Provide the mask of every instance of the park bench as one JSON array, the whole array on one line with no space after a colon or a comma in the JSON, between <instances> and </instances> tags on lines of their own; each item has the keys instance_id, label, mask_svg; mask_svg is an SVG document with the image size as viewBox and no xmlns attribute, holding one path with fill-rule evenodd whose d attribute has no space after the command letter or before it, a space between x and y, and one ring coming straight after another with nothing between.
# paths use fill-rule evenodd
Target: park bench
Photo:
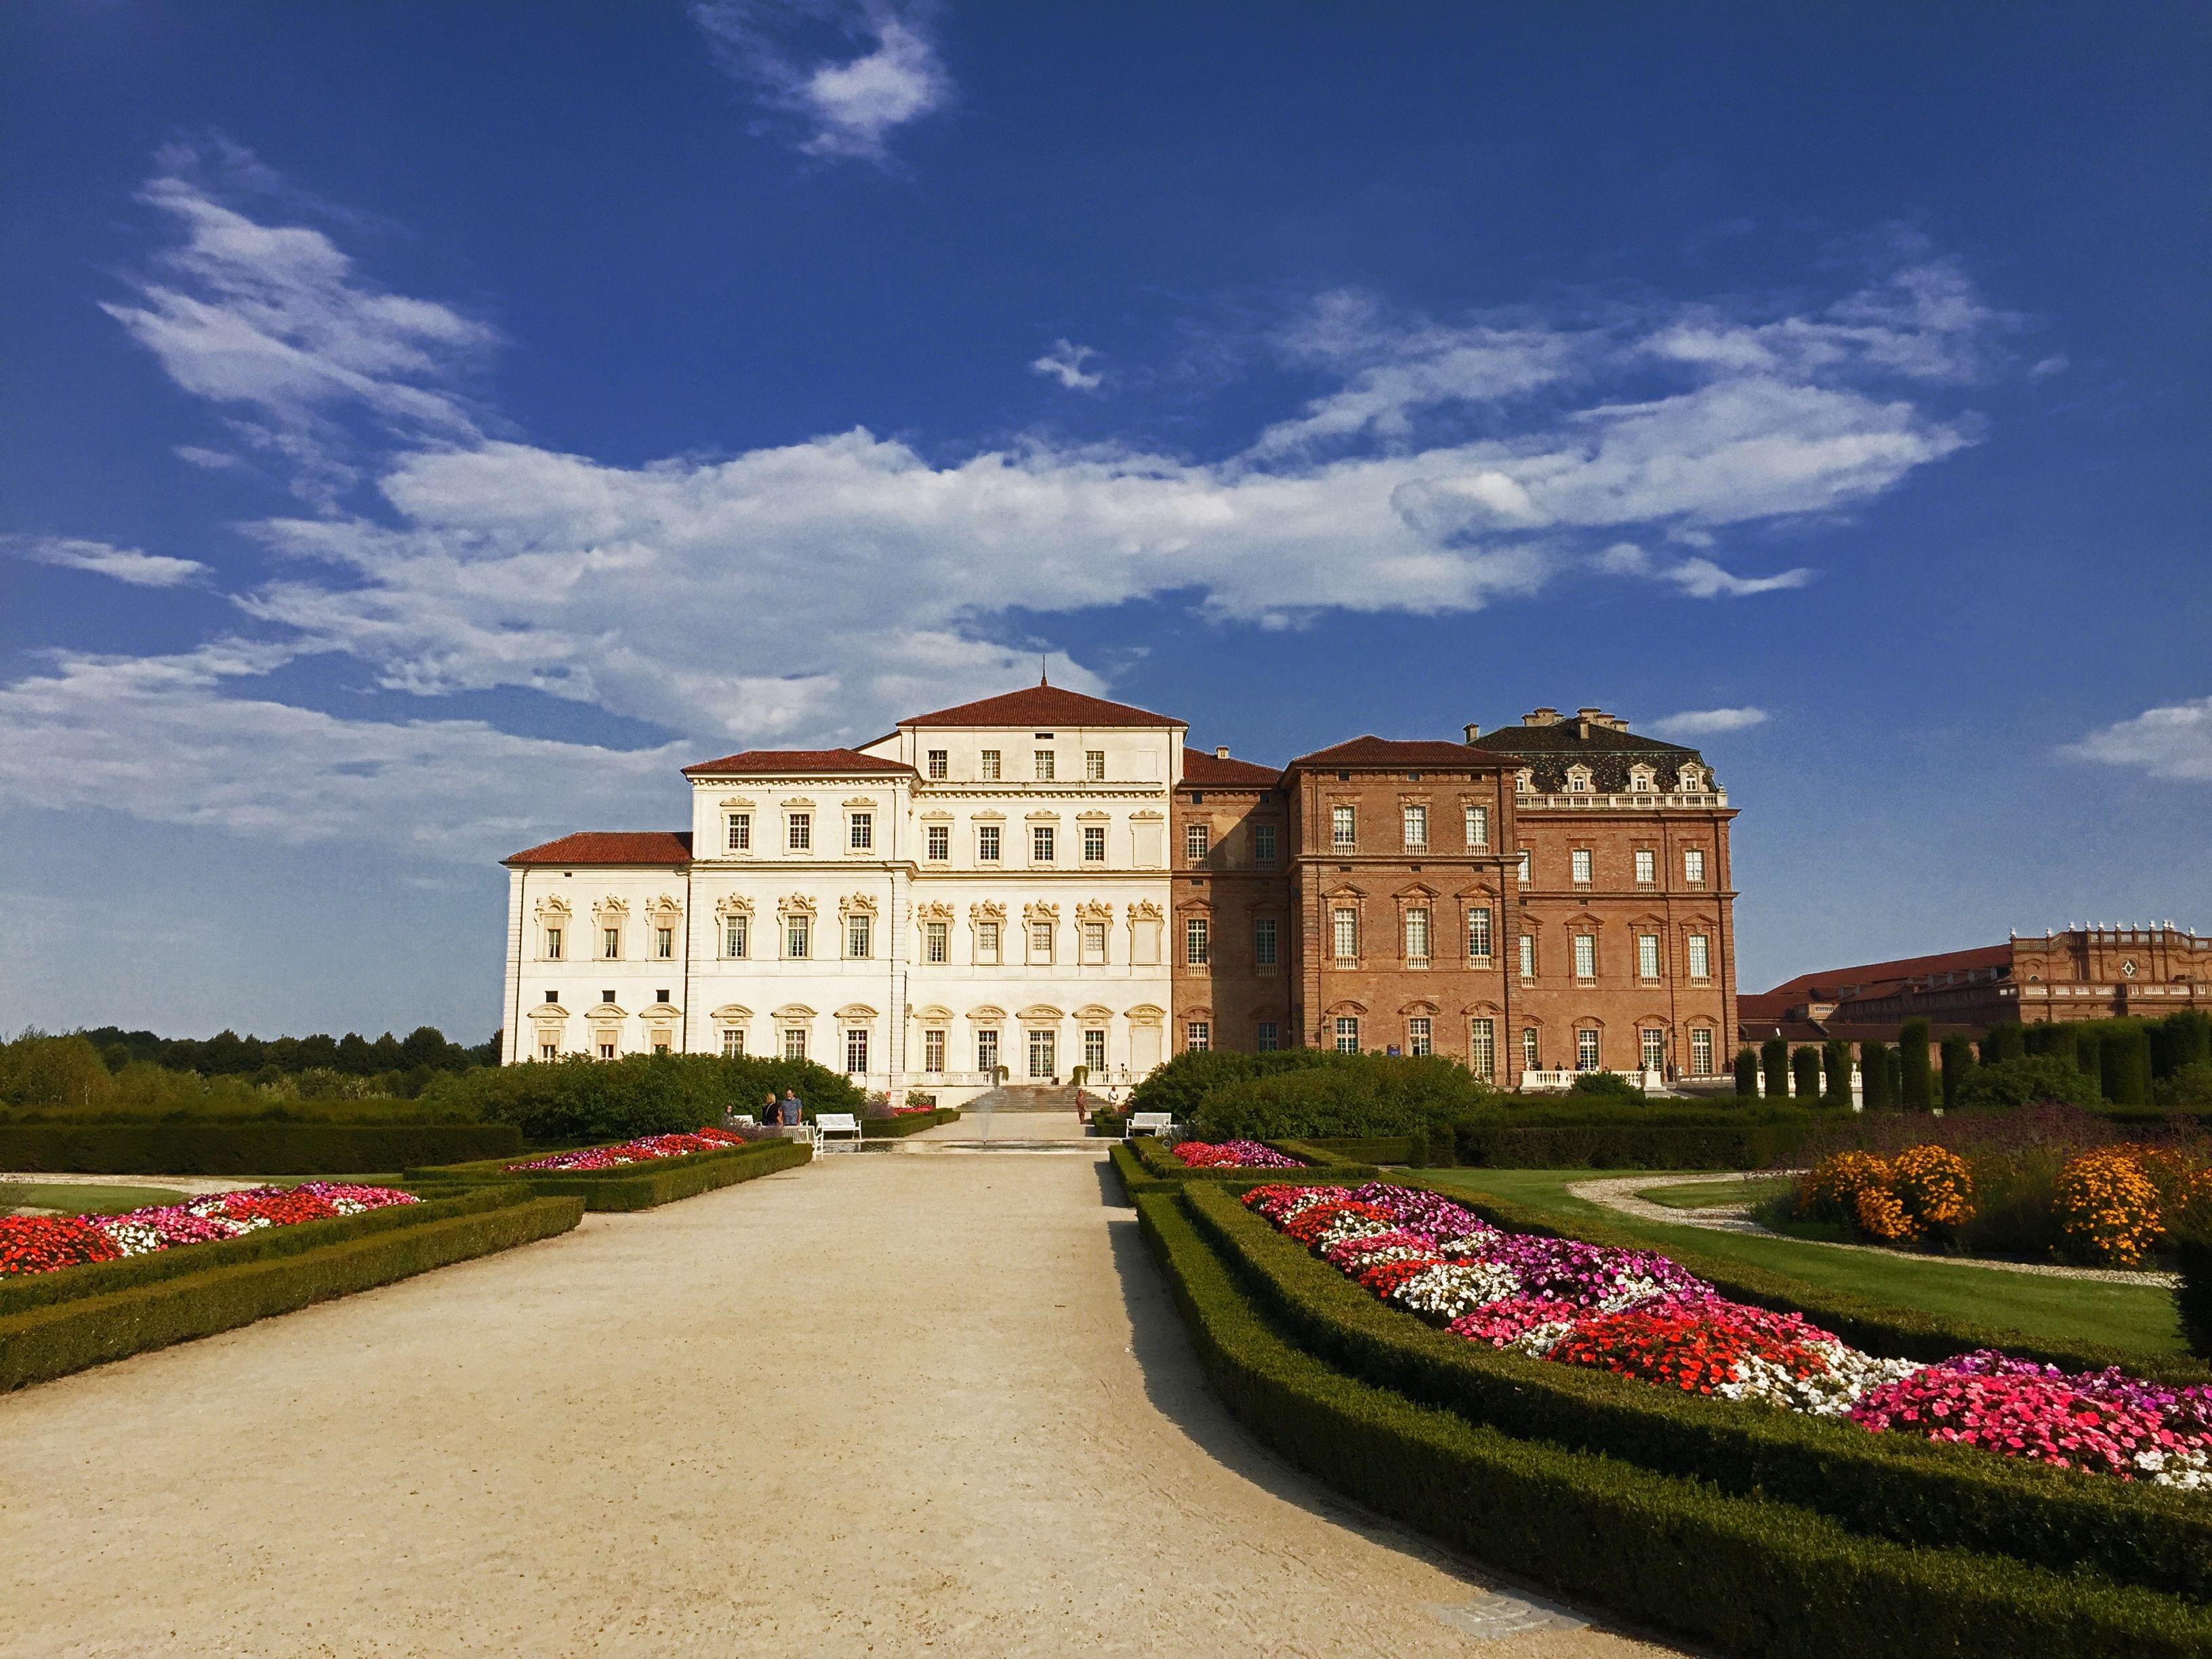
<instances>
[{"instance_id":1,"label":"park bench","mask_svg":"<svg viewBox=\"0 0 2212 1659\"><path fill-rule=\"evenodd\" d=\"M1170 1142L1177 1137L1171 1114L1164 1112L1138 1112L1131 1114L1127 1121L1125 1133L1128 1136L1152 1135Z\"/></svg>"},{"instance_id":2,"label":"park bench","mask_svg":"<svg viewBox=\"0 0 2212 1659\"><path fill-rule=\"evenodd\" d=\"M817 1150L824 1150L832 1138L850 1143L856 1149L864 1137L858 1119L851 1113L820 1113L815 1120L815 1143Z\"/></svg>"}]
</instances>

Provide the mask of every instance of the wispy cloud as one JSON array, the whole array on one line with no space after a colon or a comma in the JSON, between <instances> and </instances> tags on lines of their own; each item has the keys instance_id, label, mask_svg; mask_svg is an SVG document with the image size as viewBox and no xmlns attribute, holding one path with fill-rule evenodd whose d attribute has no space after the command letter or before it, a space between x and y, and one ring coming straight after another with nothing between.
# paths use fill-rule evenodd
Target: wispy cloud
<instances>
[{"instance_id":1,"label":"wispy cloud","mask_svg":"<svg viewBox=\"0 0 2212 1659\"><path fill-rule=\"evenodd\" d=\"M1032 371L1057 380L1067 390L1096 391L1103 385L1103 374L1085 368L1086 361L1099 355L1093 348L1074 344L1064 337L1054 342L1051 349L1030 364Z\"/></svg>"},{"instance_id":2,"label":"wispy cloud","mask_svg":"<svg viewBox=\"0 0 2212 1659\"><path fill-rule=\"evenodd\" d=\"M1661 736L1682 738L1707 736L1742 730L1766 723L1770 717L1765 709L1748 706L1683 711L1646 722L1648 729Z\"/></svg>"},{"instance_id":3,"label":"wispy cloud","mask_svg":"<svg viewBox=\"0 0 2212 1659\"><path fill-rule=\"evenodd\" d=\"M1671 562L1657 560L1635 544L1618 544L1601 551L1595 559L1596 568L1611 575L1639 577L1674 585L1687 596L1694 599L1738 598L1803 587L1816 574L1809 568L1799 567L1766 576L1747 577L1734 574L1707 557L1695 556ZM1700 534L1698 541L1711 540Z\"/></svg>"},{"instance_id":4,"label":"wispy cloud","mask_svg":"<svg viewBox=\"0 0 2212 1659\"><path fill-rule=\"evenodd\" d=\"M733 76L754 87L767 105L796 125L798 147L809 154L884 161L889 140L898 130L946 106L953 96L953 84L940 59L926 6L885 0L695 0L690 13L708 36L717 61Z\"/></svg>"},{"instance_id":5,"label":"wispy cloud","mask_svg":"<svg viewBox=\"0 0 2212 1659\"><path fill-rule=\"evenodd\" d=\"M2066 758L2139 769L2153 777L2183 781L2212 782L2212 696L2153 708L2090 733L2058 751Z\"/></svg>"},{"instance_id":6,"label":"wispy cloud","mask_svg":"<svg viewBox=\"0 0 2212 1659\"><path fill-rule=\"evenodd\" d=\"M0 538L0 547L27 562L88 572L135 586L159 588L174 587L207 574L207 566L189 559L148 553L91 539L55 537L10 536Z\"/></svg>"}]
</instances>

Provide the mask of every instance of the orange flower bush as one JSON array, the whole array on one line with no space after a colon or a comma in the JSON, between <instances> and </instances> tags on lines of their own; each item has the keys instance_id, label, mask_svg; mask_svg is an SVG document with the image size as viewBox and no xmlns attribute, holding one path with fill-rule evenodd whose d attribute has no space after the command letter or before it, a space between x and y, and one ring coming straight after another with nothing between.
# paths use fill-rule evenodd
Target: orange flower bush
<instances>
[{"instance_id":1,"label":"orange flower bush","mask_svg":"<svg viewBox=\"0 0 2212 1659\"><path fill-rule=\"evenodd\" d=\"M1883 1160L1873 1153L1847 1150L1821 1160L1800 1180L1796 1197L1798 1214L1808 1219L1855 1222L1857 1195L1863 1188L1885 1184L1887 1169Z\"/></svg>"},{"instance_id":2,"label":"orange flower bush","mask_svg":"<svg viewBox=\"0 0 2212 1659\"><path fill-rule=\"evenodd\" d=\"M1937 1145L1921 1145L1907 1148L1889 1162L1888 1181L1901 1206L1928 1230L1949 1231L1965 1224L1974 1215L1974 1183L1967 1164L1957 1153Z\"/></svg>"},{"instance_id":3,"label":"orange flower bush","mask_svg":"<svg viewBox=\"0 0 2212 1659\"><path fill-rule=\"evenodd\" d=\"M2052 1200L2062 1237L2069 1251L2100 1265L2136 1267L2163 1234L2159 1188L2127 1148L2106 1148L2074 1158L2060 1170Z\"/></svg>"},{"instance_id":4,"label":"orange flower bush","mask_svg":"<svg viewBox=\"0 0 2212 1659\"><path fill-rule=\"evenodd\" d=\"M1947 1233L1966 1224L1974 1215L1972 1176L1964 1159L1944 1147L1924 1144L1906 1148L1891 1160L1862 1151L1844 1151L1820 1162L1799 1182L1797 1212L1809 1218L1843 1220L1870 1237L1888 1244L1911 1243L1931 1233Z\"/></svg>"}]
</instances>

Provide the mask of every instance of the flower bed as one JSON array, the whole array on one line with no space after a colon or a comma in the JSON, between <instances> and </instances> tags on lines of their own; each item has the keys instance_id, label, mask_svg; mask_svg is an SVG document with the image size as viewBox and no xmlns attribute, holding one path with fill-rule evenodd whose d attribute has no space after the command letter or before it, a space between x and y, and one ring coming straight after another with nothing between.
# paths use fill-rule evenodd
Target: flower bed
<instances>
[{"instance_id":1,"label":"flower bed","mask_svg":"<svg viewBox=\"0 0 2212 1659\"><path fill-rule=\"evenodd\" d=\"M1169 1150L1184 1166L1193 1168L1236 1168L1293 1169L1304 1167L1300 1160L1251 1139L1237 1139L1214 1143L1188 1139L1174 1144Z\"/></svg>"},{"instance_id":2,"label":"flower bed","mask_svg":"<svg viewBox=\"0 0 2212 1659\"><path fill-rule=\"evenodd\" d=\"M747 1144L743 1135L709 1126L694 1132L650 1135L613 1146L586 1148L505 1165L508 1170L575 1172L601 1170L708 1152L716 1152Z\"/></svg>"},{"instance_id":3,"label":"flower bed","mask_svg":"<svg viewBox=\"0 0 2212 1659\"><path fill-rule=\"evenodd\" d=\"M2197 1491L2212 1491L2212 1386L2168 1389L2113 1369L2070 1373L1985 1349L1928 1364L1865 1354L1803 1317L1733 1302L1662 1255L1500 1230L1437 1193L1377 1182L1356 1188L1267 1186L1244 1194L1244 1204L1387 1304L1425 1318L1467 1340L1696 1394L1846 1420L1870 1431L1903 1432L2056 1465Z\"/></svg>"},{"instance_id":4,"label":"flower bed","mask_svg":"<svg viewBox=\"0 0 2212 1659\"><path fill-rule=\"evenodd\" d=\"M264 1187L202 1196L175 1206L149 1206L111 1215L0 1218L0 1278L39 1273L234 1237L261 1229L325 1219L418 1201L413 1194L388 1188L341 1182L308 1182L294 1188Z\"/></svg>"}]
</instances>

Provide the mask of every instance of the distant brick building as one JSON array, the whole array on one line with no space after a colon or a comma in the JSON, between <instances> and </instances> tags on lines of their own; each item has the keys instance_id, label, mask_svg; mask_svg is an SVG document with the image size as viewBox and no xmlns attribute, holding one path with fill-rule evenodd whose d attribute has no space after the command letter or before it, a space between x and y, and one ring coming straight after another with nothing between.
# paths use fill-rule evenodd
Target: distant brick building
<instances>
[{"instance_id":1,"label":"distant brick building","mask_svg":"<svg viewBox=\"0 0 2212 1659\"><path fill-rule=\"evenodd\" d=\"M1620 719L1592 708L1566 718L1547 708L1488 735L1470 725L1462 743L1361 738L1297 758L1279 771L1188 749L1174 804L1175 1020L1179 1045L1256 1048L1301 1045L1450 1054L1505 1086L1559 1085L1571 1071L1600 1068L1676 1079L1723 1073L1735 1043L1729 825L1735 813L1696 750L1637 736Z\"/></svg>"},{"instance_id":2,"label":"distant brick building","mask_svg":"<svg viewBox=\"0 0 2212 1659\"><path fill-rule=\"evenodd\" d=\"M2132 927L2085 927L2038 936L2013 936L2002 945L1808 973L1739 1003L1746 1040L1755 1042L1779 1035L1797 1044L1829 1039L1895 1042L1904 1020L1929 1018L1936 1038L1952 1030L1977 1034L1996 1023L2100 1019L2130 1015L2153 1018L2188 1009L2212 1010L2212 939L2162 924Z\"/></svg>"}]
</instances>

